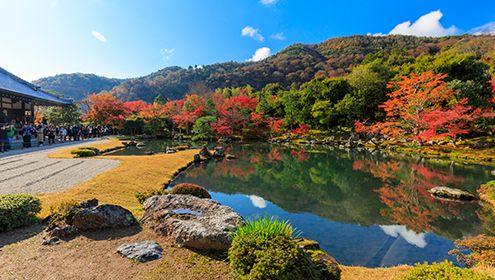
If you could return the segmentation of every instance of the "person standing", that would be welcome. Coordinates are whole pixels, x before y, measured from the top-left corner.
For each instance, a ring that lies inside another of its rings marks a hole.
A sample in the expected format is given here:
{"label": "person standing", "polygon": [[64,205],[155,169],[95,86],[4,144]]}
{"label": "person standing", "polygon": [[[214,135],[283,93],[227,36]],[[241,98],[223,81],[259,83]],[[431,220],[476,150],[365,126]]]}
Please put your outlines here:
{"label": "person standing", "polygon": [[15,135],[15,127],[14,123],[13,123],[9,125],[7,130],[8,144],[7,148],[8,150],[12,149],[13,141],[13,139]]}
{"label": "person standing", "polygon": [[4,152],[7,151],[8,138],[7,133],[8,135],[7,127],[6,125],[2,125],[1,127],[0,125],[0,152]]}
{"label": "person standing", "polygon": [[53,125],[51,125],[45,130],[47,130],[48,144],[55,144],[56,129],[55,128]]}
{"label": "person standing", "polygon": [[21,134],[23,139],[23,148],[27,148],[31,147],[31,140],[33,129],[31,125],[27,123],[26,123],[21,130]]}
{"label": "person standing", "polygon": [[66,140],[67,133],[67,129],[66,128],[62,126],[59,130],[59,134],[60,140],[61,142],[65,142]]}
{"label": "person standing", "polygon": [[41,125],[39,125],[37,131],[37,140],[38,144],[40,147],[43,146],[44,142],[45,134],[45,128]]}

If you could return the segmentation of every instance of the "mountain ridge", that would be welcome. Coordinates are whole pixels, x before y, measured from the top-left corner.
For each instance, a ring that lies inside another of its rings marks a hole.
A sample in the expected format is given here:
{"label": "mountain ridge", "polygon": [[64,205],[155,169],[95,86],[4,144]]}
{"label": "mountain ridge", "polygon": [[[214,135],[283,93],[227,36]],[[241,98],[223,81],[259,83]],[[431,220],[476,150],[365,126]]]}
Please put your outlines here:
{"label": "mountain ridge", "polygon": [[[217,88],[251,86],[256,89],[260,89],[270,83],[279,83],[286,88],[306,82],[317,76],[342,76],[347,74],[353,66],[360,64],[370,54],[389,56],[394,52],[415,58],[423,54],[435,54],[445,51],[456,51],[460,53],[474,53],[479,56],[486,56],[495,46],[495,36],[487,35],[475,35],[450,36],[434,38],[397,35],[380,36],[360,35],[332,38],[316,44],[293,44],[266,59],[256,62],[229,62],[217,63],[200,67],[192,67],[184,68],[177,66],[169,66],[141,77],[128,79],[111,79],[99,76],[101,83],[93,86],[94,92],[110,91],[123,100],[127,101],[140,99],[151,103],[158,94],[170,99],[178,99],[191,92],[201,94],[213,91]],[[78,88],[77,82],[64,84],[65,79],[61,79],[56,83],[52,81],[54,77],[64,78],[64,73],[59,75],[40,79],[34,83],[50,90],[60,90],[62,94],[79,99],[92,92]],[[73,96],[72,90],[78,96]]]}

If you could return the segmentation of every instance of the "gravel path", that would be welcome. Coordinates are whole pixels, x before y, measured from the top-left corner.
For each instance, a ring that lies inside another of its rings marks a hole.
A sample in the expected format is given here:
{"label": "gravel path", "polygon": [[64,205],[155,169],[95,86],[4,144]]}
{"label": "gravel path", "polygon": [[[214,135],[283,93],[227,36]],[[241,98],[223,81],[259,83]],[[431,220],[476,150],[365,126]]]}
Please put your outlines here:
{"label": "gravel path", "polygon": [[48,158],[47,155],[52,152],[62,149],[68,149],[72,147],[87,145],[87,142],[73,145],[60,147],[0,158],[0,194],[17,193],[29,193],[33,194],[59,192],[79,184],[92,178],[98,174],[113,168],[119,165],[119,161],[106,159],[64,159]]}

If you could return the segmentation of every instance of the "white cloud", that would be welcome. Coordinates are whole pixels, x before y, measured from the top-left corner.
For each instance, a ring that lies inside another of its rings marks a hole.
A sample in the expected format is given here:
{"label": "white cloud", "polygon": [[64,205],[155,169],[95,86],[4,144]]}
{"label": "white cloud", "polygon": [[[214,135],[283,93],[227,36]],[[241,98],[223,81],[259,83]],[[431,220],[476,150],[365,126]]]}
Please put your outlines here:
{"label": "white cloud", "polygon": [[250,37],[261,42],[265,41],[264,40],[264,37],[259,33],[259,29],[256,29],[250,26],[245,26],[241,31],[241,35],[244,37]]}
{"label": "white cloud", "polygon": [[165,49],[160,49],[160,52],[162,56],[165,60],[170,60],[171,56],[171,54],[175,52],[175,49],[169,49],[163,48]]}
{"label": "white cloud", "polygon": [[271,56],[271,52],[270,48],[266,47],[261,47],[263,48],[258,48],[250,59],[248,59],[248,61],[255,62],[263,60]]}
{"label": "white cloud", "polygon": [[91,34],[98,40],[104,43],[108,42],[107,41],[106,37],[100,33],[96,31],[91,31]]}
{"label": "white cloud", "polygon": [[408,243],[417,247],[422,248],[426,247],[427,243],[425,240],[425,233],[417,233],[411,230],[408,230],[405,226],[401,225],[383,225],[379,227],[383,230],[384,233],[388,235],[396,238],[400,236]]}
{"label": "white cloud", "polygon": [[250,195],[248,196],[251,201],[252,205],[257,208],[261,208],[262,209],[267,207],[267,202],[261,197],[254,195]]}
{"label": "white cloud", "polygon": [[439,10],[428,13],[422,16],[413,23],[409,21],[404,22],[399,24],[391,30],[389,34],[405,35],[424,36],[438,37],[456,34],[459,30],[454,26],[446,28],[441,25],[440,20],[443,16],[442,12]]}
{"label": "white cloud", "polygon": [[480,26],[476,27],[470,30],[468,33],[476,35],[495,35],[495,22],[491,22]]}
{"label": "white cloud", "polygon": [[269,6],[274,4],[279,1],[277,0],[260,0],[260,3],[266,6]]}
{"label": "white cloud", "polygon": [[286,38],[283,32],[278,32],[280,33],[273,34],[269,37],[273,39],[282,41],[286,39]]}

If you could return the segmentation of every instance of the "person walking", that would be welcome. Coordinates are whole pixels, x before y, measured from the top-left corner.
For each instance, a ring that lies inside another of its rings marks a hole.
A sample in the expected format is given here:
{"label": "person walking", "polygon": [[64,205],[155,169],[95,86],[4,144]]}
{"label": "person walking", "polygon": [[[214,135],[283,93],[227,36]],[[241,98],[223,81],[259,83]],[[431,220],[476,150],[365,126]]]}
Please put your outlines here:
{"label": "person walking", "polygon": [[6,125],[2,125],[1,127],[0,125],[0,152],[5,152],[7,151],[8,137],[8,132],[7,127]]}

